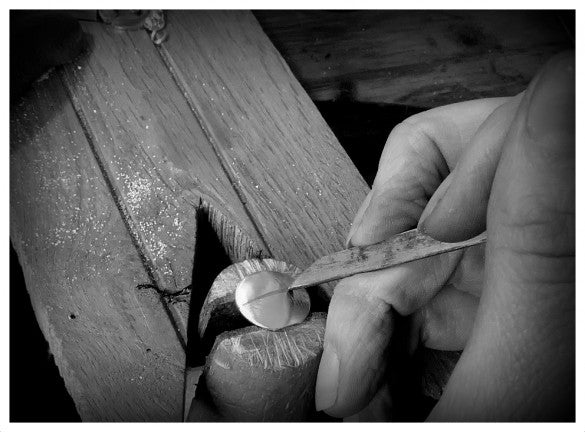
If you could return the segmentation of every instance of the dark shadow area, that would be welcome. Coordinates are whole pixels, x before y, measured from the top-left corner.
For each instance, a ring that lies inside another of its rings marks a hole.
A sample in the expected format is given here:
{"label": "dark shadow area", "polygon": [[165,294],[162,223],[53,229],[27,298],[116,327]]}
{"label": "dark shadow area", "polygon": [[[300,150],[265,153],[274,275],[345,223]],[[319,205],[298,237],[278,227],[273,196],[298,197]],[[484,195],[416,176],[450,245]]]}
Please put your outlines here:
{"label": "dark shadow area", "polygon": [[364,179],[371,187],[377,171],[378,163],[388,136],[393,128],[399,123],[409,117],[424,110],[423,109],[401,105],[386,105],[357,102],[343,98],[337,101],[315,102],[318,109],[330,127]]}
{"label": "dark shadow area", "polygon": [[72,399],[66,389],[48,345],[37,322],[25,284],[23,273],[16,253],[11,244],[10,249],[10,391],[10,422],[66,422],[81,421]]}
{"label": "dark shadow area", "polygon": [[563,28],[573,44],[573,49],[575,46],[575,31],[576,27],[575,18],[575,10],[560,10],[555,12],[555,14]]}
{"label": "dark shadow area", "polygon": [[427,418],[437,401],[432,398],[422,394],[423,382],[421,378],[424,373],[424,348],[419,348],[413,356],[408,355],[409,333],[409,320],[395,313],[395,328],[389,354],[389,366],[388,377],[393,404],[392,411],[392,422],[421,422]]}
{"label": "dark shadow area", "polygon": [[[196,211],[196,224],[194,262],[192,277],[190,306],[187,333],[188,341],[186,359],[187,366],[191,367],[203,364],[206,356],[212,347],[213,341],[205,341],[200,338],[198,328],[199,317],[205,298],[218,274],[232,263],[226,251],[211,224],[207,210],[200,204]],[[235,315],[236,322],[223,325],[241,327],[247,325],[247,321],[240,314],[239,321]]]}
{"label": "dark shadow area", "polygon": [[81,53],[87,42],[80,25],[76,19],[66,11],[57,11],[11,10],[10,15],[10,94],[11,104],[18,102],[19,98],[28,90],[31,84],[50,68],[59,65],[70,62]]}

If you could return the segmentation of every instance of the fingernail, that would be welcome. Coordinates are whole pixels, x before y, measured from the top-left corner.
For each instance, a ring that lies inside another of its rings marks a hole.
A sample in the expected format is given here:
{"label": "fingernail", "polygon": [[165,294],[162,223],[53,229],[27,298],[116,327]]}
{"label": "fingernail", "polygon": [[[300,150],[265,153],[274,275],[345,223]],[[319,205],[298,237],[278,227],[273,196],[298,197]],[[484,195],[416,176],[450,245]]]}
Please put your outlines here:
{"label": "fingernail", "polygon": [[534,90],[527,117],[527,129],[535,138],[540,138],[547,134],[574,129],[575,97],[575,70],[574,59],[569,54],[553,60],[546,68],[542,76],[538,81]]}
{"label": "fingernail", "polygon": [[329,346],[326,346],[323,353],[321,360],[317,378],[316,388],[315,403],[317,411],[322,411],[333,406],[336,401],[337,397],[339,366],[339,361],[336,351]]}
{"label": "fingernail", "polygon": [[441,206],[443,199],[446,195],[454,176],[452,172],[441,184],[432,196],[420,217],[417,229],[422,233],[426,234],[428,229],[427,221],[431,218],[432,214]]}
{"label": "fingernail", "polygon": [[357,230],[360,226],[364,216],[366,213],[370,203],[372,195],[372,191],[370,191],[362,203],[356,215],[345,241],[345,247],[348,248],[352,246],[351,240],[353,236]]}
{"label": "fingernail", "polygon": [[351,228],[347,236],[344,244],[346,249],[352,247],[351,240],[356,230],[359,225],[359,221],[357,221],[353,223]]}

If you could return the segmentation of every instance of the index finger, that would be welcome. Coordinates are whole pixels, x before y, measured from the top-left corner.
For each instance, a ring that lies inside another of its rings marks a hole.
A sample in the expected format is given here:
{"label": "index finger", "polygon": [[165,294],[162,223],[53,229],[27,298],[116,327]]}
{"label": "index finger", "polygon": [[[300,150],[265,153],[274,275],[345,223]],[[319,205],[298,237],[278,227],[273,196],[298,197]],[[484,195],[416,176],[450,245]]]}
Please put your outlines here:
{"label": "index finger", "polygon": [[458,103],[425,111],[409,118],[394,128],[387,141],[379,163],[378,171],[371,191],[358,212],[348,236],[348,245],[365,245],[379,242],[394,234],[407,230],[416,226],[420,216],[432,194],[456,164],[462,152],[479,127],[492,112],[511,98],[490,98]]}

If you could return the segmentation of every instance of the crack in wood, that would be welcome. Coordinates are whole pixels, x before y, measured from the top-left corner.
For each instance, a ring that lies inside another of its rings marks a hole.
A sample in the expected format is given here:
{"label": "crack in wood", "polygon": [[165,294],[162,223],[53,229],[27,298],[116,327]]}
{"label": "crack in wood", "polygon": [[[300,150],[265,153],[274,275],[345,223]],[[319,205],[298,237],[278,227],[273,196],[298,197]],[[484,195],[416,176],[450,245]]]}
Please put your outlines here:
{"label": "crack in wood", "polygon": [[155,271],[152,262],[144,252],[146,249],[136,232],[134,224],[128,211],[120,198],[120,193],[114,185],[99,153],[95,145],[95,137],[83,112],[80,106],[80,102],[71,89],[71,84],[62,69],[60,71],[60,77],[64,87],[71,101],[80,124],[95,160],[100,170],[123,221],[126,226],[135,247],[143,263],[143,265],[151,281],[156,281]]}
{"label": "crack in wood", "polygon": [[234,186],[234,191],[241,202],[247,215],[261,242],[261,246],[270,256],[271,253],[266,240],[252,213],[246,204],[246,200],[240,189],[236,187],[237,181],[226,165],[226,161],[214,144],[216,141],[212,133],[209,129],[194,102],[192,95],[190,97],[188,88],[184,83],[184,78],[179,75],[180,68],[178,68],[171,56],[163,45],[158,45],[156,48],[163,62],[166,66],[175,84],[179,89],[202,130],[209,142],[216,156],[223,171],[226,176]]}
{"label": "crack in wood", "polygon": [[153,290],[159,294],[164,301],[171,305],[177,303],[188,303],[190,300],[190,296],[192,289],[192,285],[190,285],[177,292],[167,292],[160,289],[157,285],[153,284],[140,284],[136,286],[136,290],[143,290],[148,289]]}
{"label": "crack in wood", "polygon": [[[219,161],[216,153],[198,124],[193,118],[193,114],[157,50],[144,32],[130,32],[119,36],[100,26],[86,24],[83,29],[94,39],[91,55],[78,60],[77,65],[65,68],[63,76],[76,107],[86,120],[86,129],[94,137],[92,150],[101,163],[119,207],[157,286],[169,292],[179,291],[190,283],[194,227],[191,215],[201,197],[230,218],[226,220],[210,210],[211,216],[231,256],[248,255],[246,249],[254,248],[247,239],[251,239],[264,250],[264,244]],[[112,50],[125,61],[119,63],[111,61]],[[137,71],[148,70],[148,75]],[[229,220],[239,221],[237,226]]]}
{"label": "crack in wood", "polygon": [[11,236],[23,267],[26,285],[40,326],[53,354],[60,373],[82,419],[92,421],[161,421],[179,418],[184,350],[159,296],[149,291],[138,295],[133,288],[137,282],[149,282],[149,277],[104,178],[88,142],[89,137],[83,127],[60,77],[55,74],[42,83],[37,83],[22,106],[11,114],[11,197]]}
{"label": "crack in wood", "polygon": [[70,85],[62,68],[60,71],[60,78],[68,95],[88,144],[96,162],[123,222],[126,227],[132,242],[140,258],[144,268],[151,282],[150,286],[155,287],[157,292],[161,295],[161,302],[166,313],[172,323],[183,350],[186,350],[187,339],[186,338],[186,331],[182,328],[180,319],[177,321],[176,312],[169,307],[170,303],[162,296],[163,291],[158,288],[156,272],[153,263],[145,251],[147,250],[137,233],[137,229],[128,211],[120,198],[120,193],[114,185],[99,153],[95,144],[95,137],[92,133],[87,120],[82,110],[79,106],[79,101],[75,96],[71,90]]}
{"label": "crack in wood", "polygon": [[[59,74],[74,108],[93,155],[119,212],[151,282],[140,286],[143,290],[148,286],[157,292],[184,348],[186,349],[189,296],[189,287],[174,289],[179,287],[167,287],[165,276],[159,274],[158,268],[149,248],[148,241],[144,236],[149,234],[142,231],[140,222],[124,200],[124,196],[111,169],[104,159],[106,157],[96,143],[98,138],[87,118],[84,109],[75,89],[76,84],[72,76],[62,69]],[[261,243],[260,247],[242,230],[240,226],[232,221],[199,196],[199,207],[203,208],[206,212],[209,224],[232,262],[238,261],[253,257],[265,257],[267,248],[256,226],[254,228]],[[194,243],[197,236],[197,226],[195,226]],[[223,171],[226,169],[219,158]]]}

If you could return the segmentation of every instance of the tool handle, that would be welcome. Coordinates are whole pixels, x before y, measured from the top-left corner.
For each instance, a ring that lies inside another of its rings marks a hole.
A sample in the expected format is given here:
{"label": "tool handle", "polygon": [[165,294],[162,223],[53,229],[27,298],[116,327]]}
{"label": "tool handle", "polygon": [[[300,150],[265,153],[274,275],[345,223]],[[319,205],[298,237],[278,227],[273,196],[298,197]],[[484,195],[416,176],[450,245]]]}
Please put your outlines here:
{"label": "tool handle", "polygon": [[476,245],[487,241],[485,232],[473,238],[460,242],[452,243],[440,242],[414,229],[394,236],[389,239],[373,245],[352,247],[320,258],[312,264],[295,279],[290,289],[304,288],[362,273],[383,269],[428,257]]}

